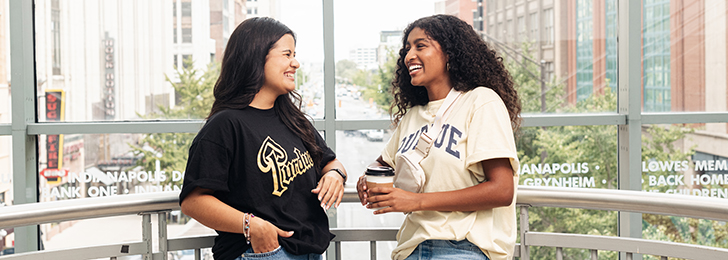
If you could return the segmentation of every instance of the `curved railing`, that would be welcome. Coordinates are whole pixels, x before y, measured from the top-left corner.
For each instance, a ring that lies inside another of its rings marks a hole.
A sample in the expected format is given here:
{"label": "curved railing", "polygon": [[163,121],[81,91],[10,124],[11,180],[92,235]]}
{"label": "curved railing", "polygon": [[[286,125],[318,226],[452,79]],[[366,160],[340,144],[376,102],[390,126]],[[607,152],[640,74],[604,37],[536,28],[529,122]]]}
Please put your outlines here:
{"label": "curved railing", "polygon": [[[644,213],[724,221],[728,221],[728,200],[693,196],[618,190],[540,187],[519,186],[517,203],[521,210],[521,244],[516,247],[516,256],[528,260],[528,246],[557,247],[557,258],[561,257],[561,248],[579,248],[591,250],[593,260],[599,250],[624,252],[630,260],[633,254],[647,254],[660,256],[696,259],[728,259],[728,249],[687,244],[620,237],[534,232],[528,232],[528,207],[549,207],[576,208]],[[151,214],[166,216],[167,211],[179,209],[178,192],[160,192],[95,198],[81,199],[9,206],[0,208],[0,228],[16,227],[74,220],[133,214],[141,214],[143,237],[137,242],[43,251],[16,254],[0,257],[0,259],[86,259],[132,255],[141,255],[146,259],[166,259],[167,251],[196,249],[196,256],[199,260],[199,249],[210,247],[214,241],[212,236],[167,239],[166,228],[166,217],[158,217],[159,231],[156,236],[159,247],[157,251],[153,251],[152,244],[155,236],[151,231]],[[371,245],[371,256],[376,257],[375,241],[393,241],[397,230],[392,228],[374,229],[335,229],[331,231],[338,235],[334,241],[336,256],[340,258],[340,243],[348,241],[369,241]],[[358,202],[355,191],[348,187],[343,202]]]}

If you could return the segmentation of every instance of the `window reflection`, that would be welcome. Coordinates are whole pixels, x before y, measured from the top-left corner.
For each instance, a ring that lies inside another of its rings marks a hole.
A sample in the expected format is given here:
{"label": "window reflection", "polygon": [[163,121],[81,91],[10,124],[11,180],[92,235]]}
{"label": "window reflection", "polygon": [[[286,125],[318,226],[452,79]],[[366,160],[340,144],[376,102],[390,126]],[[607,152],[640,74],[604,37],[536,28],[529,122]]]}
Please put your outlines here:
{"label": "window reflection", "polygon": [[517,145],[521,167],[519,171],[521,185],[534,186],[617,189],[617,168],[617,126],[565,126],[563,127],[526,127],[521,129],[517,136]]}
{"label": "window reflection", "polygon": [[41,135],[38,163],[40,202],[142,193],[180,190],[187,159],[187,152],[195,134],[191,133],[163,133],[159,134],[137,134]]}
{"label": "window reflection", "polygon": [[726,124],[722,123],[718,124],[679,125],[647,125],[643,127],[642,175],[643,183],[643,191],[673,194],[681,194],[707,197],[728,198],[728,153],[718,148],[728,144],[728,140],[725,136]]}
{"label": "window reflection", "polygon": [[[727,128],[725,123],[682,125],[643,125],[642,166],[642,191],[649,192],[728,199],[728,154],[722,147],[728,146],[728,139],[725,134]],[[702,245],[725,247],[724,235],[726,231],[724,222],[657,215],[643,214],[643,238]]]}

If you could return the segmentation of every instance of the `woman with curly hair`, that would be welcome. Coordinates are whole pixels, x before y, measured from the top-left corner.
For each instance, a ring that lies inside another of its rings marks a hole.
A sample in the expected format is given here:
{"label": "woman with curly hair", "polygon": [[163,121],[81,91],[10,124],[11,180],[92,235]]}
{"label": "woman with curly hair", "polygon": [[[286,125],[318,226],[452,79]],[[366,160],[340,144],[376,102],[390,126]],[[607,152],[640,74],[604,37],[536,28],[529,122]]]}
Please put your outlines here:
{"label": "woman with curly hair", "polygon": [[428,152],[420,164],[425,171],[426,181],[420,193],[406,191],[400,188],[376,187],[368,189],[363,175],[356,186],[360,200],[368,208],[380,208],[373,213],[403,212],[407,214],[397,236],[398,245],[392,253],[392,259],[486,259],[499,260],[512,258],[516,237],[515,197],[518,180],[517,172],[519,165],[513,132],[519,128],[520,101],[510,76],[505,68],[501,57],[483,41],[471,26],[456,17],[448,15],[436,15],[415,20],[404,31],[403,46],[399,53],[393,87],[394,102],[392,106],[396,128],[381,155],[371,166],[387,166],[396,167],[397,157],[413,149],[417,144],[421,133],[432,127],[436,113],[452,89],[461,93],[458,99],[450,106],[449,116],[443,118],[440,130]]}

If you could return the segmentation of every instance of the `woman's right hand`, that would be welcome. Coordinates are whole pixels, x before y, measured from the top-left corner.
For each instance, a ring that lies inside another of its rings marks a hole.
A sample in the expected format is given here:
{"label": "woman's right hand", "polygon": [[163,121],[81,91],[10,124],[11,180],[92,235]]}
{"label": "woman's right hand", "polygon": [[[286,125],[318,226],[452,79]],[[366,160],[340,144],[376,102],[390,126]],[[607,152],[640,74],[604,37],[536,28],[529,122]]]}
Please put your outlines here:
{"label": "woman's right hand", "polygon": [[368,188],[366,184],[366,177],[367,176],[363,175],[359,177],[357,184],[357,190],[360,201],[362,205],[367,205],[368,203],[367,198],[368,196],[367,191],[368,193]]}
{"label": "woman's right hand", "polygon": [[253,217],[250,221],[250,233],[249,231],[251,245],[253,249],[254,253],[264,253],[273,251],[279,247],[278,237],[291,237],[294,232],[292,231],[284,231],[267,221],[257,217]]}

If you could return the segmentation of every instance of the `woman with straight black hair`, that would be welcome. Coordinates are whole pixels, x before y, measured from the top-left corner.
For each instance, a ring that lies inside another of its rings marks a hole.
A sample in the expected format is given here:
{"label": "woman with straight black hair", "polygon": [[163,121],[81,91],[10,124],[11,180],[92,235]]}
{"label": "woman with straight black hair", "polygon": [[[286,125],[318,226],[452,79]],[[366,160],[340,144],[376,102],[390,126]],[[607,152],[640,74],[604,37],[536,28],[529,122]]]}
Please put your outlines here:
{"label": "woman with straight black hair", "polygon": [[295,74],[300,65],[295,58],[295,35],[287,26],[271,18],[262,17],[249,19],[240,24],[232,34],[226,47],[219,78],[214,88],[215,101],[207,121],[194,140],[190,148],[183,188],[180,194],[180,202],[183,213],[218,232],[212,251],[215,259],[321,259],[333,236],[329,231],[328,219],[325,211],[332,206],[338,207],[342,198],[347,173],[300,108],[301,98],[295,91]]}

